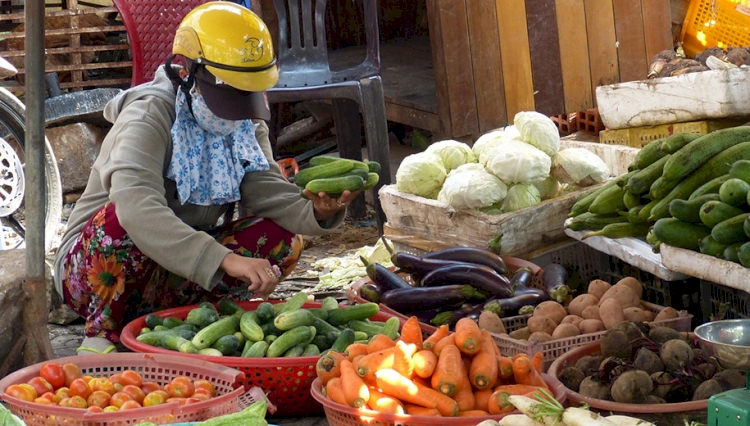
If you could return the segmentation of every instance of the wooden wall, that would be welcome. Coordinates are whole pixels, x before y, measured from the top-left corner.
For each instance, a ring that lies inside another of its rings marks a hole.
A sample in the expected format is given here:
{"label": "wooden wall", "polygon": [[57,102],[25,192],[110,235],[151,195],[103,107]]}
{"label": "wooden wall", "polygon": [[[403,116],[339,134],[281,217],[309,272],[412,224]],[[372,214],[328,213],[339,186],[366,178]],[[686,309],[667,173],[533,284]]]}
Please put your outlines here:
{"label": "wooden wall", "polygon": [[657,51],[672,48],[669,0],[435,0],[426,2],[428,16],[442,136],[453,138],[479,134],[510,123],[517,112],[524,110],[536,110],[549,116],[585,110],[595,106],[595,90],[597,86],[619,82],[645,79],[649,60]]}

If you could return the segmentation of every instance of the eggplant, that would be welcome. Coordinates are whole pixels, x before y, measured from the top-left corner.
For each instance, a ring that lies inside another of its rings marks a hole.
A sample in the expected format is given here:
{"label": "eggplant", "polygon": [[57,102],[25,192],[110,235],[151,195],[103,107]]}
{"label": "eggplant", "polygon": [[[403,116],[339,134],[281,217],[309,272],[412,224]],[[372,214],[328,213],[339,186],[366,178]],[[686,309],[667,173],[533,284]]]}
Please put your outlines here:
{"label": "eggplant", "polygon": [[513,277],[510,281],[511,286],[514,290],[521,288],[528,288],[531,283],[533,276],[533,274],[529,268],[522,268],[517,270]]}
{"label": "eggplant", "polygon": [[419,287],[395,289],[384,292],[381,298],[381,303],[399,312],[406,311],[413,311],[419,309],[426,310],[445,307],[462,303],[468,299],[479,298],[486,298],[472,286],[468,285],[457,285],[459,284],[439,287]]}
{"label": "eggplant", "polygon": [[445,311],[438,314],[429,322],[436,327],[443,325],[447,325],[451,328],[461,319],[466,317],[471,318],[476,321],[481,313],[483,305],[479,304],[477,305],[463,305],[460,309],[451,311]]}
{"label": "eggplant", "polygon": [[364,299],[370,302],[379,303],[382,293],[382,291],[380,287],[374,283],[366,283],[360,287],[359,291],[359,295]]}
{"label": "eggplant", "polygon": [[471,247],[454,247],[434,252],[427,253],[422,257],[425,259],[431,259],[451,261],[457,261],[486,266],[492,269],[500,275],[507,273],[507,266],[500,256],[488,250]]}
{"label": "eggplant", "polygon": [[545,291],[548,293],[552,300],[562,304],[567,298],[570,292],[570,290],[567,284],[567,270],[562,265],[555,263],[550,263],[543,268],[543,283]]}
{"label": "eggplant", "polygon": [[512,297],[506,298],[494,298],[483,303],[483,310],[488,310],[496,314],[501,318],[506,317],[519,315],[519,311],[526,306],[535,306],[544,301],[550,300],[549,295],[544,290],[533,288],[518,288]]}
{"label": "eggplant", "polygon": [[459,265],[450,265],[439,268],[425,275],[421,282],[422,286],[427,287],[441,286],[459,284],[468,284],[486,293],[491,297],[496,297],[500,298],[513,296],[513,291],[510,282],[505,276],[499,274],[491,268],[485,266],[477,265],[457,264]]}
{"label": "eggplant", "polygon": [[441,267],[453,264],[468,264],[465,262],[451,260],[431,259],[414,255],[406,252],[397,252],[386,242],[385,237],[381,237],[384,245],[390,254],[390,258],[392,263],[403,271],[411,274],[417,281],[433,270]]}
{"label": "eggplant", "polygon": [[398,312],[407,317],[413,316],[417,317],[418,321],[422,323],[429,324],[434,317],[438,314],[444,310],[442,306],[440,309],[416,310]]}
{"label": "eggplant", "polygon": [[390,290],[402,288],[407,289],[412,287],[411,285],[398,275],[389,269],[377,263],[368,261],[363,256],[359,256],[366,268],[366,272],[368,276],[372,281],[383,289],[383,292]]}

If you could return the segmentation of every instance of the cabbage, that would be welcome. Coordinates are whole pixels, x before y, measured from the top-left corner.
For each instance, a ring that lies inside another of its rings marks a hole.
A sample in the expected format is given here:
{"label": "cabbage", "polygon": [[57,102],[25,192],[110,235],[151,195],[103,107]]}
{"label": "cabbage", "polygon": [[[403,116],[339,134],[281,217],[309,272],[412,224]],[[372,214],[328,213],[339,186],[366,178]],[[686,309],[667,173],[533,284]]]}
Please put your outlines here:
{"label": "cabbage", "polygon": [[502,201],[505,197],[507,192],[507,185],[494,175],[488,172],[482,165],[475,163],[469,163],[461,166],[449,173],[438,195],[437,199],[450,205],[456,209],[479,209],[487,207]]}
{"label": "cabbage", "polygon": [[551,175],[563,183],[568,183],[580,186],[588,186],[598,183],[604,182],[610,175],[610,170],[606,163],[598,156],[592,152],[584,148],[568,148],[559,152],[553,157],[552,162]]}
{"label": "cabbage", "polygon": [[410,155],[404,158],[399,167],[396,173],[396,188],[400,191],[434,199],[437,195],[446,178],[447,173],[440,157],[433,153],[421,152],[419,153]]}
{"label": "cabbage", "polygon": [[494,146],[501,140],[520,139],[520,134],[514,126],[509,126],[502,129],[494,130],[479,137],[474,143],[472,147],[472,150],[479,161],[482,162],[480,158],[483,152],[487,150],[487,148]]}
{"label": "cabbage", "polygon": [[502,207],[503,211],[507,213],[535,205],[541,202],[541,195],[534,185],[530,184],[519,184],[511,186],[508,190],[507,195],[503,202]]}
{"label": "cabbage", "polygon": [[540,193],[542,201],[544,200],[556,197],[560,189],[560,185],[558,181],[551,176],[539,182],[534,182],[533,184],[537,189]]}
{"label": "cabbage", "polygon": [[549,176],[551,161],[550,157],[538,149],[526,143],[516,140],[509,140],[501,143],[492,148],[483,154],[487,159],[485,166],[492,173],[508,184],[519,183],[529,183],[541,181],[545,179]]}
{"label": "cabbage", "polygon": [[477,159],[471,148],[467,144],[453,140],[444,140],[442,141],[436,142],[428,146],[425,152],[436,154],[440,157],[448,172],[466,163],[476,163]]}
{"label": "cabbage", "polygon": [[521,135],[522,140],[536,147],[548,155],[553,156],[559,151],[560,141],[559,132],[557,127],[549,117],[535,111],[521,111],[514,116],[514,124],[518,129]]}

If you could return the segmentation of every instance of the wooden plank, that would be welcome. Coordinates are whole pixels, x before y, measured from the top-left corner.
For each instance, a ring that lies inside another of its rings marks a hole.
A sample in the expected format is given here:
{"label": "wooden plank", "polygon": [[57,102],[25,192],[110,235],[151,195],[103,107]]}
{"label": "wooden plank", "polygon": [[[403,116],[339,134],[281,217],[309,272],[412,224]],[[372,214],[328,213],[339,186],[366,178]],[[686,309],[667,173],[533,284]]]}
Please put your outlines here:
{"label": "wooden plank", "polygon": [[446,70],[446,50],[443,44],[443,29],[441,24],[440,15],[441,11],[437,1],[426,1],[425,6],[427,14],[430,36],[432,59],[432,63],[434,67],[434,73],[440,130],[433,136],[437,138],[449,137],[452,133],[452,126],[448,101],[448,84]]}
{"label": "wooden plank", "polygon": [[509,121],[511,121],[517,112],[535,109],[534,91],[531,67],[530,49],[524,0],[495,0],[500,38],[500,46],[502,61],[503,80],[505,89],[505,103]]}
{"label": "wooden plank", "polygon": [[467,12],[464,0],[435,0],[439,5],[444,48],[446,53],[445,58],[445,64],[448,86],[448,97],[452,127],[451,137],[468,135],[477,133],[479,129],[477,115],[476,95],[474,87],[473,71],[468,29]]}
{"label": "wooden plank", "polygon": [[618,50],[618,58],[621,81],[633,81],[645,79],[648,71],[648,62],[646,58],[645,39],[641,3],[633,0],[613,0],[613,4]]}
{"label": "wooden plank", "polygon": [[643,14],[645,38],[646,59],[650,61],[653,56],[660,51],[673,48],[671,25],[670,4],[670,0],[641,0]]}
{"label": "wooden plank", "polygon": [[558,36],[558,27],[555,9],[555,0],[526,0],[526,14],[528,29],[532,77],[534,92],[535,110],[549,116],[562,114],[569,110],[565,110],[563,78],[561,60],[560,40]]}
{"label": "wooden plank", "polygon": [[558,27],[559,42],[563,53],[561,57],[562,77],[564,86],[565,112],[572,112],[586,110],[594,105],[591,83],[587,32],[586,34],[584,0],[556,0],[555,5]]}
{"label": "wooden plank", "polygon": [[584,0],[587,36],[588,42],[591,83],[592,90],[595,91],[597,86],[612,84],[619,82],[619,66],[617,58],[617,50],[613,6],[611,1],[595,0]]}
{"label": "wooden plank", "polygon": [[747,268],[737,263],[706,255],[698,252],[674,247],[663,244],[659,247],[663,264],[672,270],[692,276],[700,279],[709,281],[747,292],[750,292],[750,269]]}
{"label": "wooden plank", "polygon": [[494,7],[494,0],[466,0],[469,34],[478,120],[479,132],[483,132],[506,125],[508,121],[504,102],[498,102],[504,98],[504,90],[502,76],[502,69],[496,11]]}
{"label": "wooden plank", "polygon": [[396,102],[389,102],[386,98],[386,117],[389,121],[393,121],[429,131],[434,134],[440,132],[440,122],[437,114],[408,107]]}

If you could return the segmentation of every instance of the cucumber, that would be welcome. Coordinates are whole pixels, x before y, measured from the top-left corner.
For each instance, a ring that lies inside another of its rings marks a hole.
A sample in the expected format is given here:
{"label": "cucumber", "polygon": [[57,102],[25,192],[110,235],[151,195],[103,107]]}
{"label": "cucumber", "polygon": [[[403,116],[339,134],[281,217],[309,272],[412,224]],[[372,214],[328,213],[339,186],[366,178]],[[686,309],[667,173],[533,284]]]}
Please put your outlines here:
{"label": "cucumber", "polygon": [[196,349],[200,350],[209,347],[220,338],[223,336],[234,334],[239,328],[240,318],[233,315],[231,316],[226,316],[202,329],[193,337],[192,342]]}
{"label": "cucumber", "polygon": [[243,347],[246,340],[247,340],[244,335],[241,331],[238,331],[233,334],[238,340],[240,347]]}
{"label": "cucumber", "polygon": [[326,309],[320,308],[308,308],[307,310],[312,313],[315,317],[319,318],[325,321],[326,320],[328,319],[328,312]]}
{"label": "cucumber", "polygon": [[601,230],[603,227],[612,223],[618,223],[628,221],[628,218],[619,214],[601,215],[593,214],[595,213],[586,212],[573,218],[568,224],[569,228],[574,231],[591,230]]}
{"label": "cucumber", "polygon": [[658,204],[660,203],[660,200],[653,200],[643,206],[643,208],[638,212],[638,216],[640,221],[645,222],[649,220],[651,213],[652,209]]}
{"label": "cucumber", "polygon": [[634,194],[626,189],[623,195],[623,200],[625,207],[629,210],[637,206],[642,206],[641,197],[638,195]]}
{"label": "cucumber", "polygon": [[392,317],[386,320],[384,327],[383,325],[382,333],[391,339],[396,340],[399,336],[400,322],[397,317]]}
{"label": "cucumber", "polygon": [[375,315],[379,312],[378,304],[370,302],[367,303],[354,305],[339,308],[330,311],[328,322],[334,325],[344,325],[353,320],[363,320],[371,317]]}
{"label": "cucumber", "polygon": [[353,343],[354,343],[355,339],[354,331],[346,327],[340,334],[332,344],[330,349],[333,351],[338,352],[343,354],[347,347]]}
{"label": "cucumber", "polygon": [[720,154],[741,143],[750,141],[750,127],[740,126],[741,127],[728,128],[715,131],[702,136],[692,141],[678,151],[674,153],[664,166],[663,177],[668,180],[682,180],[693,172],[697,170],[703,165]]}
{"label": "cucumber", "polygon": [[250,358],[256,358],[265,357],[267,351],[270,345],[270,344],[262,340],[255,342],[246,341],[241,357]]}
{"label": "cucumber", "polygon": [[602,215],[615,213],[622,210],[626,210],[623,198],[623,189],[616,185],[615,185],[600,193],[594,200],[589,207],[588,212]]}
{"label": "cucumber", "polygon": [[747,202],[748,192],[750,192],[750,184],[740,179],[734,178],[730,178],[722,184],[719,190],[720,200],[725,203],[737,207],[741,207],[748,204]]}
{"label": "cucumber", "polygon": [[147,333],[152,331],[151,329],[147,327],[143,327],[139,332],[139,334],[142,334]]}
{"label": "cucumber", "polygon": [[316,335],[313,339],[311,345],[317,346],[319,350],[325,350],[329,348],[335,339],[333,341],[329,341],[327,337],[324,335]]}
{"label": "cucumber", "polygon": [[300,309],[307,303],[308,297],[307,293],[302,292],[298,292],[290,298],[286,300],[284,304],[276,313],[277,316],[284,313]]}
{"label": "cucumber", "polygon": [[217,309],[212,303],[208,302],[201,302],[198,307],[212,310],[218,313]]}
{"label": "cucumber", "polygon": [[311,180],[305,187],[305,188],[315,194],[323,192],[331,196],[337,197],[345,191],[356,191],[363,188],[365,180],[358,176],[349,176],[334,177]]}
{"label": "cucumber", "polygon": [[172,350],[178,351],[182,353],[189,353],[193,354],[197,353],[197,349],[191,342],[191,341],[184,338],[175,332],[167,332],[164,336],[162,342],[162,347]]}
{"label": "cucumber", "polygon": [[746,183],[750,183],[750,160],[739,160],[733,163],[729,171],[729,175],[733,178],[740,179],[746,182]]}
{"label": "cucumber", "polygon": [[245,337],[249,341],[258,341],[263,340],[264,336],[264,332],[260,325],[258,324],[257,320],[258,316],[255,312],[247,311],[241,317],[239,323],[239,328],[241,332]]}
{"label": "cucumber", "polygon": [[642,219],[641,219],[640,215],[639,215],[641,211],[645,206],[640,205],[642,206],[636,206],[628,210],[627,215],[625,216],[628,222],[635,223],[642,223],[646,222],[646,220]]}
{"label": "cucumber", "polygon": [[153,327],[153,331],[166,331],[171,329],[163,325],[157,325]]}
{"label": "cucumber", "polygon": [[745,267],[750,267],[750,243],[746,243],[742,244],[739,249],[737,254],[740,263]]}
{"label": "cucumber", "polygon": [[215,342],[211,345],[211,348],[217,349],[224,355],[231,355],[240,348],[240,341],[234,334],[230,334],[221,337]]}
{"label": "cucumber", "polygon": [[699,211],[700,219],[703,224],[709,228],[713,228],[719,223],[742,214],[745,212],[738,208],[719,201],[708,201],[702,205]]}
{"label": "cucumber", "polygon": [[380,163],[379,163],[375,161],[365,161],[365,163],[368,167],[369,172],[378,174],[380,173],[382,169]]}
{"label": "cucumber", "polygon": [[196,333],[192,331],[188,330],[170,330],[172,329],[164,331],[153,331],[146,333],[141,334],[136,337],[138,341],[149,345],[157,347],[162,345],[162,341],[167,334],[172,334],[177,335],[185,339],[192,339]]}
{"label": "cucumber", "polygon": [[278,338],[278,335],[270,334],[268,335],[266,335],[263,340],[264,341],[270,345],[272,342]]}
{"label": "cucumber", "polygon": [[337,176],[337,177],[350,176],[357,176],[363,179],[363,181],[367,181],[367,180],[369,176],[369,172],[360,168],[355,168],[350,171],[342,175]]}
{"label": "cucumber", "polygon": [[309,326],[299,326],[287,331],[282,334],[275,340],[271,343],[265,355],[270,358],[279,357],[292,347],[301,343],[305,343],[311,340],[311,331]]}
{"label": "cucumber", "polygon": [[308,344],[302,343],[294,346],[288,349],[282,356],[285,357],[298,357],[302,355],[307,345]]}
{"label": "cucumber", "polygon": [[310,343],[312,344],[309,344],[305,347],[301,356],[315,356],[320,355],[320,349],[317,345]]}
{"label": "cucumber", "polygon": [[706,194],[713,193],[718,194],[721,186],[725,181],[731,178],[730,174],[725,174],[709,181],[699,187],[692,193],[688,199],[690,200]]}
{"label": "cucumber", "polygon": [[671,216],[686,222],[697,223],[701,223],[700,212],[702,206],[709,201],[716,201],[720,198],[718,194],[706,194],[691,200],[676,199],[669,203],[669,212]]}
{"label": "cucumber", "polygon": [[180,325],[184,324],[184,320],[174,317],[167,317],[163,319],[162,325],[169,328],[173,328]]}
{"label": "cucumber", "polygon": [[600,236],[613,239],[629,237],[645,237],[649,230],[651,224],[646,222],[634,223],[627,221],[620,223],[614,223],[606,226],[600,230],[585,235],[582,239],[587,239],[591,237]]}
{"label": "cucumber", "polygon": [[717,242],[710,234],[708,236],[702,239],[699,247],[699,251],[703,254],[716,257],[722,257],[725,250],[728,246],[728,244],[724,244]]}
{"label": "cucumber", "polygon": [[264,336],[274,335],[277,336],[281,335],[283,332],[275,327],[275,326],[272,320],[268,322],[264,323],[260,326]]}
{"label": "cucumber", "polygon": [[282,313],[276,316],[274,320],[274,326],[280,330],[285,331],[290,330],[298,326],[311,326],[315,317],[311,312],[305,309],[300,309],[294,311]]}
{"label": "cucumber", "polygon": [[294,176],[294,181],[296,185],[303,188],[307,187],[308,183],[314,180],[328,178],[346,173],[353,169],[354,165],[351,160],[343,159],[335,159],[337,160],[317,166],[309,167],[302,170]]}
{"label": "cucumber", "polygon": [[369,322],[358,320],[353,320],[348,322],[348,327],[357,332],[364,332],[368,337],[372,337],[378,334],[383,334],[383,326],[373,324]]}
{"label": "cucumber", "polygon": [[568,216],[572,218],[588,211],[590,206],[599,194],[611,187],[625,182],[638,171],[635,170],[614,179],[588,192],[584,195],[571,207],[571,211]]}
{"label": "cucumber", "polygon": [[188,330],[194,332],[194,333],[198,331],[200,329],[196,326],[191,324],[184,323],[170,328],[172,330]]}
{"label": "cucumber", "polygon": [[266,322],[274,318],[275,312],[272,304],[268,302],[261,302],[256,309],[256,311],[258,318],[261,322]]}
{"label": "cucumber", "polygon": [[740,243],[736,243],[728,245],[724,250],[722,258],[726,260],[731,262],[740,263],[739,254],[740,247],[746,243],[742,242]]}
{"label": "cucumber", "polygon": [[664,165],[669,157],[669,155],[667,155],[645,168],[642,169],[629,178],[625,187],[626,190],[631,193],[637,195],[648,193],[653,183],[661,176]]}
{"label": "cucumber", "polygon": [[339,308],[339,304],[337,300],[333,297],[331,296],[327,296],[329,297],[324,298],[322,302],[321,303],[321,307],[324,309],[328,310],[335,309]]}
{"label": "cucumber", "polygon": [[689,143],[696,139],[702,135],[695,133],[677,133],[663,139],[661,146],[662,151],[668,154],[672,154],[676,152],[681,149]]}
{"label": "cucumber", "polygon": [[187,316],[185,322],[192,324],[200,328],[204,328],[213,323],[219,320],[219,317],[217,311],[203,307],[199,307],[193,309],[189,311]]}
{"label": "cucumber", "polygon": [[341,332],[341,330],[333,326],[327,322],[323,320],[318,318],[314,318],[312,324],[316,329],[318,335],[326,335],[329,333],[333,333],[335,336],[333,340],[335,340]]}
{"label": "cucumber", "polygon": [[[309,165],[314,167],[342,160],[342,157],[337,157],[322,155],[314,157],[309,160]],[[345,159],[352,162],[355,169],[364,170],[369,170],[369,167],[366,162],[350,159]]]}
{"label": "cucumber", "polygon": [[223,356],[224,354],[220,351],[214,348],[205,348],[198,351],[196,352],[200,355],[207,356]]}
{"label": "cucumber", "polygon": [[374,187],[379,181],[379,174],[377,173],[371,173],[373,172],[369,173],[365,181],[364,185],[362,189],[364,190],[368,190]]}
{"label": "cucumber", "polygon": [[662,176],[655,180],[651,186],[649,192],[650,197],[653,199],[660,199],[664,197],[670,193],[680,182],[679,180],[667,180]]}
{"label": "cucumber", "polygon": [[354,331],[355,342],[358,341],[368,341],[371,336],[370,337],[367,333],[360,331]]}
{"label": "cucumber", "polygon": [[717,242],[729,245],[734,243],[746,241],[749,239],[745,234],[744,227],[745,220],[750,217],[750,213],[744,213],[723,221],[715,225],[711,230],[711,235]]}
{"label": "cucumber", "polygon": [[161,317],[157,315],[152,313],[153,314],[148,314],[145,319],[145,324],[147,328],[153,329],[154,327],[163,325],[164,319]]}
{"label": "cucumber", "polygon": [[639,150],[630,166],[628,168],[629,171],[639,170],[647,167],[666,155],[666,154],[661,148],[664,139],[659,139],[651,142]]}
{"label": "cucumber", "polygon": [[697,251],[699,250],[701,240],[711,234],[711,230],[701,225],[693,224],[673,218],[663,218],[656,221],[653,228],[654,235],[659,241],[672,246]]}
{"label": "cucumber", "polygon": [[219,313],[223,315],[232,315],[238,312],[244,312],[244,309],[239,306],[235,301],[228,297],[222,297],[218,302],[216,307]]}

